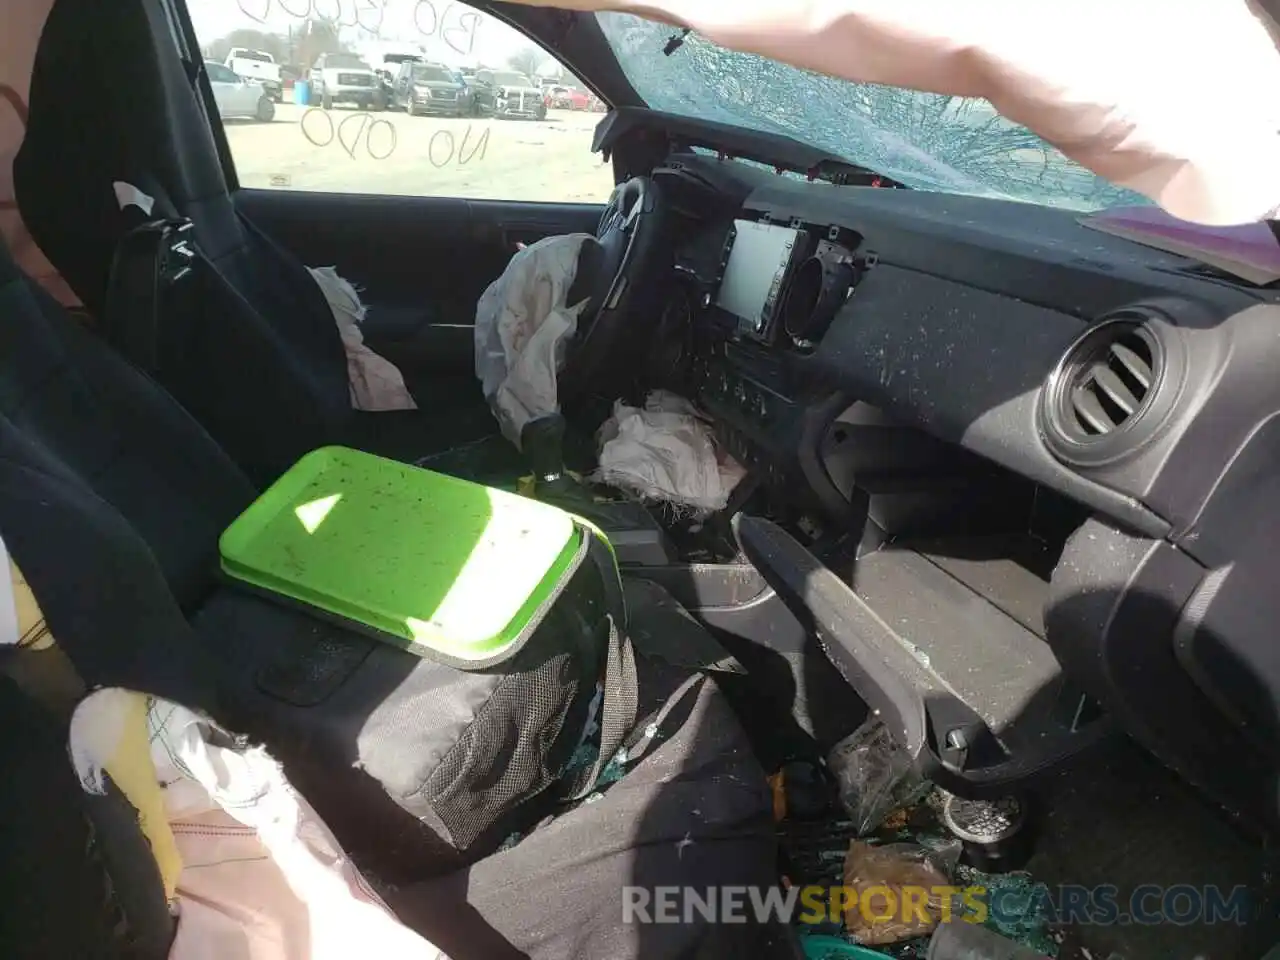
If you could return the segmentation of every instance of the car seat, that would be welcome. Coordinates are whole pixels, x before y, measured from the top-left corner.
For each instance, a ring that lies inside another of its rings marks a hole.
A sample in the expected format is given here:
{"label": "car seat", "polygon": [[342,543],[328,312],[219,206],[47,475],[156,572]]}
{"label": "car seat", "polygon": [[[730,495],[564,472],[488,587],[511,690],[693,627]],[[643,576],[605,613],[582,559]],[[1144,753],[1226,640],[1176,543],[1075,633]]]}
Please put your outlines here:
{"label": "car seat", "polygon": [[89,960],[161,960],[167,956],[176,924],[166,902],[161,878],[134,811],[112,786],[103,796],[83,792],[67,755],[66,726],[8,677],[0,675],[0,762],[9,773],[0,787],[0,868],[5,872],[5,896],[0,899],[0,938],[8,957],[74,957]]}
{"label": "car seat", "polygon": [[[50,619],[64,608],[80,612],[89,599],[104,606],[92,613],[76,612],[55,631],[90,685],[125,685],[140,664],[165,673],[182,695],[169,698],[201,708],[213,702],[214,686],[241,729],[274,739],[279,757],[302,771],[296,781],[336,830],[342,822],[366,833],[371,847],[397,847],[404,867],[420,866],[433,849],[414,819],[389,799],[387,786],[420,762],[422,732],[438,715],[439,691],[418,658],[395,647],[218,583],[215,575],[217,537],[257,495],[252,484],[197,423],[157,386],[80,325],[0,251],[0,466],[13,471],[10,486],[0,485],[0,530],[23,571],[52,597]],[[133,608],[159,602],[157,608],[135,625]],[[71,579],[66,576],[80,562],[90,565]],[[107,624],[105,638],[86,628]]]}
{"label": "car seat", "polygon": [[[306,451],[338,442],[408,461],[496,431],[491,419],[478,403],[469,417],[410,411],[366,413],[352,411],[345,353],[329,305],[305,266],[237,212],[220,161],[218,145],[198,91],[200,62],[183,62],[169,41],[174,35],[163,6],[138,0],[103,5],[84,0],[56,0],[38,45],[30,87],[28,132],[13,165],[17,204],[34,239],[100,323],[108,310],[108,280],[123,238],[145,218],[191,220],[191,241],[201,254],[198,280],[179,308],[164,312],[165,364],[147,372],[161,382],[255,481],[264,485]],[[119,205],[113,185],[119,181],[143,190],[155,203],[148,212]],[[93,97],[84,96],[83,76],[99,77]]]}

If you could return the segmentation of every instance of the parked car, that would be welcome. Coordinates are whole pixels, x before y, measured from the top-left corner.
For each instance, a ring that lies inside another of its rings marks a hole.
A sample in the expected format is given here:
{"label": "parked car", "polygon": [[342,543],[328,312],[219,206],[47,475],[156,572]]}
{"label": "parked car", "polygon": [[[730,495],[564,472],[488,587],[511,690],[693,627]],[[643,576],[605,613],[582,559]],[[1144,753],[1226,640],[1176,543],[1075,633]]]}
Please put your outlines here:
{"label": "parked car", "polygon": [[393,87],[404,63],[424,62],[425,58],[419,54],[391,52],[393,53],[385,53],[379,58],[371,61],[376,75],[389,87]]}
{"label": "parked car", "polygon": [[580,111],[588,111],[591,107],[591,96],[582,90],[562,85],[556,85],[547,89],[547,98],[550,106],[557,109],[566,109]]}
{"label": "parked car", "polygon": [[429,114],[459,116],[469,115],[472,111],[473,97],[470,89],[454,72],[443,66],[436,64],[416,62],[406,62],[401,65],[399,73],[393,84],[390,105],[394,108],[402,108],[410,115]]}
{"label": "parked car", "polygon": [[274,119],[275,104],[261,82],[240,77],[224,64],[207,60],[205,67],[220,117],[224,119],[233,118],[250,118],[264,122]]}
{"label": "parked car", "polygon": [[283,83],[280,66],[268,52],[248,48],[236,47],[231,49],[224,63],[229,68],[239,77],[260,82],[268,95],[277,103],[283,99]]}
{"label": "parked car", "polygon": [[542,120],[546,118],[547,107],[542,90],[525,75],[512,71],[479,70],[470,86],[474,98],[473,111],[477,114],[491,115],[500,118],[522,118]]}
{"label": "parked car", "polygon": [[312,95],[319,98],[321,105],[327,110],[337,103],[355,104],[365,110],[379,109],[386,104],[376,75],[368,63],[357,55],[349,53],[328,53],[318,57],[309,73]]}

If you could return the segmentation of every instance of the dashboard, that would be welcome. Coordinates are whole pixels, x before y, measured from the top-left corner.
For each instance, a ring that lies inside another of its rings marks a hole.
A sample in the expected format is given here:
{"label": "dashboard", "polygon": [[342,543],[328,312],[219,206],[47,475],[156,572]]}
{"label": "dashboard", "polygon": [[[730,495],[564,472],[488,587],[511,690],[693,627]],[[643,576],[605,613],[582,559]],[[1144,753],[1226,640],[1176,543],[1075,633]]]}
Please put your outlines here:
{"label": "dashboard", "polygon": [[[1280,614],[1271,558],[1280,530],[1280,291],[1249,286],[1189,260],[1086,229],[1073,211],[786,173],[766,142],[750,161],[697,147],[666,129],[666,153],[647,167],[677,217],[670,307],[691,332],[682,365],[689,391],[714,420],[724,444],[765,484],[782,489],[833,524],[867,521],[876,562],[857,561],[850,583],[883,622],[924,621],[921,602],[900,612],[904,592],[928,593],[923,580],[905,578],[922,556],[951,574],[928,604],[963,587],[965,610],[984,603],[1002,613],[1001,626],[1035,641],[1126,730],[1189,779],[1213,791],[1227,806],[1275,821],[1280,765],[1280,651],[1270,633]],[[877,568],[897,587],[875,599]],[[997,703],[982,717],[994,730],[1001,721]]]}

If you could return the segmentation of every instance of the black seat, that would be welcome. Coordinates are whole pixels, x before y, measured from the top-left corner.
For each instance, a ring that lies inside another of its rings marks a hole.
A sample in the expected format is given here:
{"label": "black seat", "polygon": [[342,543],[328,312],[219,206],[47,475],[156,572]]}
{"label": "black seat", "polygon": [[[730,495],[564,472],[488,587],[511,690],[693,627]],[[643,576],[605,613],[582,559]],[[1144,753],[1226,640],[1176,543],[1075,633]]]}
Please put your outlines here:
{"label": "black seat", "polygon": [[[130,0],[104,5],[88,0],[58,0],[53,6],[38,47],[31,81],[29,129],[14,164],[15,191],[23,217],[37,243],[95,317],[106,316],[109,278],[122,239],[146,216],[136,208],[121,210],[112,184],[119,181],[138,187],[155,200],[150,216],[189,219],[202,262],[180,307],[163,316],[164,360],[152,373],[257,483],[266,484],[305,452],[328,443],[342,443],[409,461],[497,431],[481,404],[471,404],[468,417],[421,412],[359,413],[351,408],[345,353],[329,306],[305,266],[236,211],[197,89],[173,46],[163,5]],[[106,78],[88,99],[81,88],[84,75]]]}
{"label": "black seat", "polygon": [[[357,860],[394,884],[449,873],[453,864],[390,795],[420,761],[422,731],[438,721],[440,692],[412,654],[218,583],[215,546],[220,531],[255,494],[252,485],[202,428],[155,383],[134,370],[24,276],[0,249],[0,532],[40,603],[53,634],[88,686],[128,686],[191,705],[264,742]],[[592,915],[613,910],[617,878],[671,882],[697,862],[703,882],[769,884],[775,855],[764,776],[721,694],[710,680],[699,677],[697,704],[667,744],[626,776],[635,789],[608,795],[592,816],[565,814],[556,833],[535,845],[521,867],[538,874],[551,836],[571,836],[574,851],[598,847],[614,885],[595,883]],[[512,938],[548,936],[547,905],[533,900]],[[670,842],[634,845],[628,831],[652,810],[660,817],[647,828]],[[415,914],[440,895],[425,890],[404,909],[433,930],[439,920]],[[677,839],[716,839],[673,861]],[[693,791],[703,812],[693,817],[677,790]],[[567,862],[561,879],[569,886],[581,868]],[[580,918],[602,936],[611,926]],[[510,855],[493,868],[511,873]],[[615,835],[591,816],[619,825]],[[694,928],[663,937],[699,936]],[[676,768],[684,786],[668,784]]]}
{"label": "black seat", "polygon": [[13,427],[5,443],[27,442],[45,456],[45,469],[82,482],[137,529],[159,563],[172,593],[185,607],[192,608],[209,593],[218,534],[257,496],[253,485],[199,425],[151,381],[114,354],[38,286],[21,274],[6,252],[0,251],[0,412]]}

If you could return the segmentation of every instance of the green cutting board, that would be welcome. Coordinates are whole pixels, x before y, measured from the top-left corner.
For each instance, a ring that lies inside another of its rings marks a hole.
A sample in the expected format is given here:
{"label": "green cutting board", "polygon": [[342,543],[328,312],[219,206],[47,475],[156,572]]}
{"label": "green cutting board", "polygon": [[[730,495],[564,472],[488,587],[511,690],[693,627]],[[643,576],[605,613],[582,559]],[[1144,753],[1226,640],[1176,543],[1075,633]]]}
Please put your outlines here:
{"label": "green cutting board", "polygon": [[305,455],[229,526],[220,539],[221,567],[227,575],[257,588],[367,627],[417,653],[434,652],[459,662],[492,662],[523,641],[525,629],[554,598],[579,561],[584,536],[570,514],[530,499],[344,447],[325,447]]}

